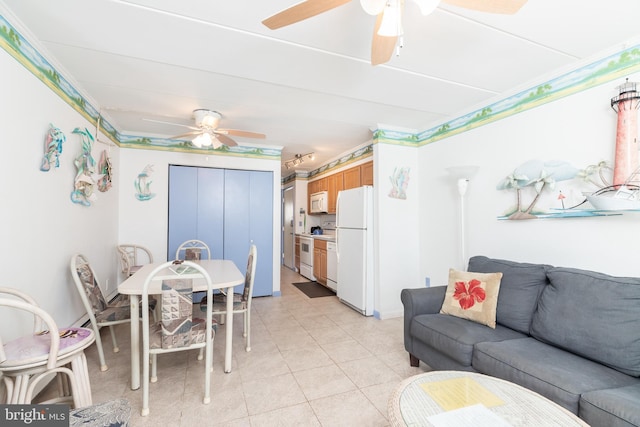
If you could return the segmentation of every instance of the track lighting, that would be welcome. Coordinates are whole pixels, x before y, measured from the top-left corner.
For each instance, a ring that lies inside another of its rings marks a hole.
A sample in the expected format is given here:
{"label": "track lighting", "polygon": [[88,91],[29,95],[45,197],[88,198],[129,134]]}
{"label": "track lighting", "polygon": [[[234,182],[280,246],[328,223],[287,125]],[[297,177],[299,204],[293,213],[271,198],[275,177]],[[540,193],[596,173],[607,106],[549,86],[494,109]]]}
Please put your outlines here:
{"label": "track lighting", "polygon": [[297,154],[291,159],[284,162],[285,167],[288,169],[299,166],[301,164],[306,160],[304,159],[314,160],[315,156],[315,153],[311,152],[312,153],[302,154]]}

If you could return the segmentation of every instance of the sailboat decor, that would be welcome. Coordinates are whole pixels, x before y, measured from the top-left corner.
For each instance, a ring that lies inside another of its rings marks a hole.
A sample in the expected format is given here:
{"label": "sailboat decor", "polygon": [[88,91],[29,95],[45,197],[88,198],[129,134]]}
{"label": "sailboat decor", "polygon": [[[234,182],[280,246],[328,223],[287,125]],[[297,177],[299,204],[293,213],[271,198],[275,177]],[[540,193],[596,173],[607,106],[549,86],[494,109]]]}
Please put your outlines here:
{"label": "sailboat decor", "polygon": [[153,171],[153,164],[148,164],[144,169],[137,177],[134,183],[137,192],[135,195],[136,198],[141,201],[146,201],[152,199],[156,194],[151,192],[150,187],[152,181],[150,176]]}

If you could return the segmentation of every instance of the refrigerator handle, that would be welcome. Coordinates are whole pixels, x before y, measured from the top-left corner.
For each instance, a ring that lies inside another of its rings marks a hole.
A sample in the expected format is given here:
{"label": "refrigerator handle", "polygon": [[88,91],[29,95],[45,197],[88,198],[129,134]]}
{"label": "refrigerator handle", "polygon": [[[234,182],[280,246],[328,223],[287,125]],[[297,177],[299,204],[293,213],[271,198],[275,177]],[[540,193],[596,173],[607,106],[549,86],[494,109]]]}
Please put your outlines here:
{"label": "refrigerator handle", "polygon": [[337,193],[336,202],[336,223],[335,225],[337,229],[340,225],[340,192]]}
{"label": "refrigerator handle", "polygon": [[340,246],[338,242],[339,241],[340,229],[339,221],[340,215],[340,192],[337,193],[336,204],[336,225],[335,223],[336,231],[336,256],[337,262],[339,262],[340,256]]}

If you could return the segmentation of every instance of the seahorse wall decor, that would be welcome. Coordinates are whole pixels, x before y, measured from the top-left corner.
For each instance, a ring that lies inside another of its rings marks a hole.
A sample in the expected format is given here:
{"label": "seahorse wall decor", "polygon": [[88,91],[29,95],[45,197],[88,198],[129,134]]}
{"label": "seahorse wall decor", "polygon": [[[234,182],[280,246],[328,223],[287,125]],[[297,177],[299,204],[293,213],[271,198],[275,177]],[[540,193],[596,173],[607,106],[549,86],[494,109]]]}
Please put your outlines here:
{"label": "seahorse wall decor", "polygon": [[108,152],[105,148],[102,153],[100,159],[98,163],[98,170],[100,174],[100,177],[97,181],[98,190],[101,192],[106,192],[111,188],[112,184],[112,169],[111,160]]}
{"label": "seahorse wall decor", "polygon": [[390,191],[388,196],[392,198],[403,199],[407,199],[406,191],[408,184],[410,176],[410,167],[396,167],[392,176],[389,177],[392,187],[391,191]]}
{"label": "seahorse wall decor", "polygon": [[86,128],[83,130],[79,128],[75,128],[72,133],[79,134],[82,139],[82,152],[78,155],[74,161],[77,171],[75,179],[74,189],[71,194],[71,201],[77,204],[81,204],[85,206],[90,206],[97,198],[94,192],[95,182],[94,178],[95,172],[95,161],[91,155],[91,151],[94,138]]}
{"label": "seahorse wall decor", "polygon": [[53,163],[55,168],[59,168],[59,157],[62,152],[62,146],[66,139],[65,134],[58,128],[51,124],[49,130],[45,138],[45,154],[40,169],[41,171],[46,172],[50,170]]}
{"label": "seahorse wall decor", "polygon": [[151,193],[150,186],[152,182],[150,176],[153,171],[153,164],[148,164],[144,169],[137,177],[134,183],[137,192],[135,195],[136,198],[141,201],[146,201],[152,199],[157,194]]}

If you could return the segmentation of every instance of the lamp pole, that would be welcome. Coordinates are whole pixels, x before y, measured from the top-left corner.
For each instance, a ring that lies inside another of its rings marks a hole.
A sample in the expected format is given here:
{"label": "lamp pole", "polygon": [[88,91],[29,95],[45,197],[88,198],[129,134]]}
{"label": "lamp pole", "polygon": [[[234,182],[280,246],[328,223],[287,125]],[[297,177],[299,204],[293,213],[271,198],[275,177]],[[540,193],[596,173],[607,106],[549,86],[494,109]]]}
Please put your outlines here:
{"label": "lamp pole", "polygon": [[465,221],[465,206],[464,201],[469,182],[469,178],[459,178],[457,181],[457,186],[460,197],[460,230],[461,264],[462,270],[466,271],[467,267],[466,264],[466,260]]}

